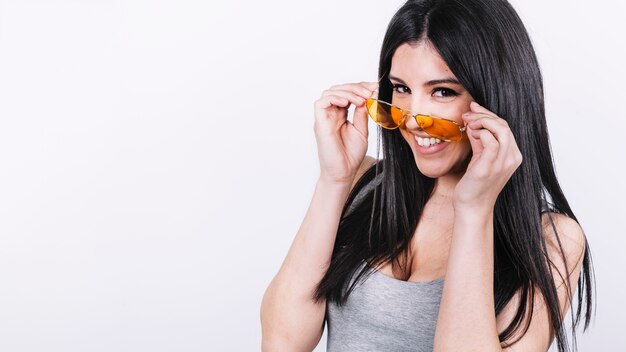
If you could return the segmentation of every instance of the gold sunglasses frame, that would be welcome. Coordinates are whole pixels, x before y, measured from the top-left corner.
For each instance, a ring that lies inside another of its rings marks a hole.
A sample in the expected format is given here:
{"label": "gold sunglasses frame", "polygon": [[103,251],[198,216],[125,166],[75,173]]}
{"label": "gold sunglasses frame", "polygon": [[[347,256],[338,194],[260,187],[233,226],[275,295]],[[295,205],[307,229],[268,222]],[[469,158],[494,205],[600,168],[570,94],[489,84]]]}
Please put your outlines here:
{"label": "gold sunglasses frame", "polygon": [[[379,104],[383,104],[397,109],[403,113],[403,117],[398,126],[390,128],[383,126],[377,122],[373,119],[377,125],[388,130],[394,130],[400,127],[406,120],[406,118],[414,118],[416,122],[422,129],[422,125],[418,119],[419,116],[431,118],[440,120],[452,123],[458,126],[462,137],[458,139],[462,139],[463,134],[465,133],[466,127],[465,125],[461,125],[457,122],[453,120],[448,119],[434,116],[430,115],[420,114],[414,114],[407,110],[401,108],[397,106],[381,100],[373,98],[368,98],[366,102],[369,101],[373,101]],[[369,107],[368,110],[368,116],[372,117],[369,113]],[[424,132],[428,133],[425,129]],[[442,139],[438,137],[434,138]],[[450,141],[443,139],[441,140]]]}

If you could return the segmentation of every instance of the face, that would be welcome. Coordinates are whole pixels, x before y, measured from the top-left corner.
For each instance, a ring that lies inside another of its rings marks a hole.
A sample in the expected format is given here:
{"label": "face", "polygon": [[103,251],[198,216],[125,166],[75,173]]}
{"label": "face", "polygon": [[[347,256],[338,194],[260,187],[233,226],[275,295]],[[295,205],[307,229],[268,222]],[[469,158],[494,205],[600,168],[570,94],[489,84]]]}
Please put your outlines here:
{"label": "face", "polygon": [[[470,102],[474,100],[458,81],[446,64],[435,50],[428,42],[422,41],[418,44],[403,44],[397,48],[393,56],[389,78],[393,87],[392,104],[416,114],[421,114],[444,118],[455,121],[463,126],[461,115],[470,110]],[[408,118],[400,128],[401,134],[412,149],[417,166],[424,175],[433,178],[454,174],[462,173],[471,151],[469,141],[466,136],[459,142],[445,142],[431,137],[420,128],[414,118]]]}

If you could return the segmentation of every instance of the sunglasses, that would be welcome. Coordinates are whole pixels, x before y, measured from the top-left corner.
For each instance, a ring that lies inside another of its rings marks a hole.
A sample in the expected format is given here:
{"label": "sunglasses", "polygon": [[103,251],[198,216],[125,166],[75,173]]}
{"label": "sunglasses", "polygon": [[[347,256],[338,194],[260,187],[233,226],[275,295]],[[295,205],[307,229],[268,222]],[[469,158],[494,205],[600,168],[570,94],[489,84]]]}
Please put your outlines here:
{"label": "sunglasses", "polygon": [[422,130],[432,137],[440,139],[444,141],[460,141],[463,137],[463,132],[467,128],[452,120],[421,114],[413,114],[396,106],[386,102],[372,98],[366,100],[367,111],[369,115],[377,124],[386,129],[393,130],[399,128],[407,118],[414,118]]}

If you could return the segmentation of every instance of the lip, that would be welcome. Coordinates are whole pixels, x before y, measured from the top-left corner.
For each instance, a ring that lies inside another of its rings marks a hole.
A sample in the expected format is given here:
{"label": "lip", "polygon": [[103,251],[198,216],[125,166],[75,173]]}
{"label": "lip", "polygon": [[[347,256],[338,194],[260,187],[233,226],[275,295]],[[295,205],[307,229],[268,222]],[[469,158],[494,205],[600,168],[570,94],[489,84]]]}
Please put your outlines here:
{"label": "lip", "polygon": [[[449,144],[449,142],[447,142],[443,141],[435,145],[428,147],[424,147],[419,145],[416,138],[418,137],[414,135],[414,139],[415,145],[416,150],[422,154],[431,154],[436,153],[446,148]],[[419,137],[422,138],[420,135]]]}

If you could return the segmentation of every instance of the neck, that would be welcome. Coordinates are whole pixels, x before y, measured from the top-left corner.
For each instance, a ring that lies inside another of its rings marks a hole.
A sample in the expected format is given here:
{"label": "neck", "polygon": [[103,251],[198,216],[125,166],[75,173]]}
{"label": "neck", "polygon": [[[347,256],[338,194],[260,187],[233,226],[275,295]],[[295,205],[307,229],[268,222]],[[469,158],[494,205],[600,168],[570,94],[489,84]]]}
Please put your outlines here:
{"label": "neck", "polygon": [[463,174],[450,174],[437,178],[433,191],[433,194],[431,198],[437,198],[441,200],[446,200],[452,202],[454,191]]}

